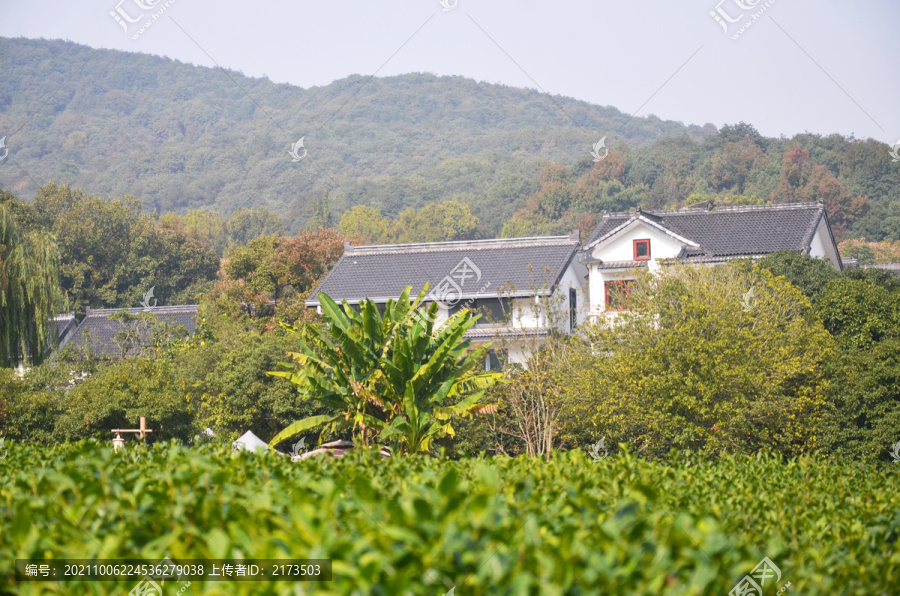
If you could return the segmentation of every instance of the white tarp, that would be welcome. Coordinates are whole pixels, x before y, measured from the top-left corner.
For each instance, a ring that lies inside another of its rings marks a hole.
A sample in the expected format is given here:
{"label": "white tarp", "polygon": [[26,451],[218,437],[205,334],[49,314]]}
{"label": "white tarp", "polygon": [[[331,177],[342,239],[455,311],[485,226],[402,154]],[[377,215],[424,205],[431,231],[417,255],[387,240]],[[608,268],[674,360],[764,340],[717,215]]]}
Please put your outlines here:
{"label": "white tarp", "polygon": [[268,450],[268,445],[251,431],[248,431],[233,443],[233,448],[236,450],[247,450],[253,452],[259,452],[260,448],[264,452]]}

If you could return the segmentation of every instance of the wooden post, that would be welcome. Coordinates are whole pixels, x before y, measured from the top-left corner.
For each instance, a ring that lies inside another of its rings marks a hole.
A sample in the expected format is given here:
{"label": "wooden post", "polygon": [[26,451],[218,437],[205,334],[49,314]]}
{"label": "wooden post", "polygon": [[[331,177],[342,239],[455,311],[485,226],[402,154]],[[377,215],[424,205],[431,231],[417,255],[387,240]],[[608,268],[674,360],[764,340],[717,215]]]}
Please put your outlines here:
{"label": "wooden post", "polygon": [[139,429],[114,429],[110,432],[117,433],[139,433],[142,440],[145,440],[146,434],[154,431],[146,427],[146,417],[140,417],[139,425]]}

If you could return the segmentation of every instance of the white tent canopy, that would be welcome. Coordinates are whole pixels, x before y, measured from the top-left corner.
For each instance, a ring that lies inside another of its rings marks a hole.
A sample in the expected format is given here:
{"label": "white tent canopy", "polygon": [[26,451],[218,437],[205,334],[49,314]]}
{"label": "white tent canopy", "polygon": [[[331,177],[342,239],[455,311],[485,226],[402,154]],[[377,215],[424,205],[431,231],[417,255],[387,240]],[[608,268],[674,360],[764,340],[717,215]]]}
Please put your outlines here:
{"label": "white tent canopy", "polygon": [[268,450],[268,445],[251,431],[248,431],[238,439],[232,443],[235,450],[247,450],[253,452],[260,452],[260,448],[264,452]]}

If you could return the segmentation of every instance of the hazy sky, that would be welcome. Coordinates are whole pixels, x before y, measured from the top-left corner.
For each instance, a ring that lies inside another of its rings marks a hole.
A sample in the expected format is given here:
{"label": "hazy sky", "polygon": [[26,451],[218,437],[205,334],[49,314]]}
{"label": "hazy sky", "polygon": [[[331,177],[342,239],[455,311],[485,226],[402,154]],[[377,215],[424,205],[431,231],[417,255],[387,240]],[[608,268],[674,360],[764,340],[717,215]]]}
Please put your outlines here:
{"label": "hazy sky", "polygon": [[[187,63],[225,67],[305,87],[324,85],[351,74],[390,75],[412,72],[461,75],[483,81],[538,89],[644,115],[652,114],[690,124],[750,122],[767,136],[790,135],[803,131],[872,137],[891,144],[900,138],[900,48],[897,44],[900,10],[899,0],[705,0],[635,1],[442,0],[452,9],[444,10],[439,0],[394,0],[387,2],[284,0],[280,2],[224,0],[0,0],[0,36],[61,38],[91,46],[168,56]],[[140,20],[125,31],[110,13],[118,9],[118,14]],[[168,3],[168,7],[152,25],[137,37],[139,26]],[[740,34],[741,23],[753,23]]]}

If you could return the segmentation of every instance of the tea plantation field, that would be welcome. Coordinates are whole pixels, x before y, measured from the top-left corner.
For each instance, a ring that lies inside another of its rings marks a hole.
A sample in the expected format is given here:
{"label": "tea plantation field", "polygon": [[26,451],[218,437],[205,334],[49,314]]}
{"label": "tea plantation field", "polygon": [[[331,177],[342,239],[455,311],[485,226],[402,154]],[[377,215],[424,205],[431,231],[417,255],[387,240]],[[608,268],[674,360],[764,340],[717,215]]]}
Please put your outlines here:
{"label": "tea plantation field", "polygon": [[595,462],[580,452],[560,453],[553,463],[524,458],[492,458],[455,461],[427,457],[383,458],[364,454],[294,463],[274,454],[262,456],[215,446],[191,448],[163,444],[114,454],[108,444],[89,441],[46,449],[13,443],[0,463],[0,581],[3,594],[128,594],[137,582],[17,582],[13,575],[14,559],[45,558],[186,560],[204,558],[333,559],[332,582],[165,582],[164,594],[316,594],[441,595],[560,594],[727,594],[767,556],[781,574],[764,579],[763,594],[844,595],[900,594],[900,465],[873,466],[811,458],[787,462],[764,456],[707,461],[675,455],[667,462],[648,462],[623,454]]}

